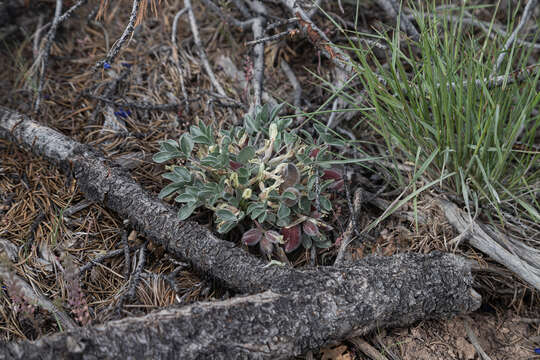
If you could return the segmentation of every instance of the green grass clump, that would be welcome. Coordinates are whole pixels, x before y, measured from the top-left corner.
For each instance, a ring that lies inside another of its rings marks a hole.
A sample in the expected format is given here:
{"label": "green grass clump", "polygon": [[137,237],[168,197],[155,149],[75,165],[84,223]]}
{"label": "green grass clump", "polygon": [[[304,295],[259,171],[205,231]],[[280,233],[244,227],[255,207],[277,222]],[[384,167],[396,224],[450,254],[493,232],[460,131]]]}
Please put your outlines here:
{"label": "green grass clump", "polygon": [[[534,144],[540,123],[538,83],[539,71],[535,65],[522,72],[527,66],[530,59],[530,50],[515,45],[508,50],[500,73],[493,73],[496,60],[506,39],[468,33],[460,22],[451,22],[443,16],[426,16],[416,18],[421,35],[417,43],[401,44],[398,32],[392,38],[381,36],[389,47],[387,58],[383,61],[377,58],[372,51],[356,48],[358,74],[367,92],[367,100],[371,106],[370,111],[364,111],[369,123],[383,139],[392,158],[417,164],[429,161],[425,174],[430,180],[441,179],[442,188],[462,195],[467,206],[472,198],[501,218],[504,212],[518,213],[536,222],[540,221],[538,198],[538,190],[540,179],[539,153]],[[496,84],[492,81],[497,74],[505,76],[504,82]],[[404,183],[398,170],[395,175],[399,182]],[[463,16],[464,8],[458,9]]]}

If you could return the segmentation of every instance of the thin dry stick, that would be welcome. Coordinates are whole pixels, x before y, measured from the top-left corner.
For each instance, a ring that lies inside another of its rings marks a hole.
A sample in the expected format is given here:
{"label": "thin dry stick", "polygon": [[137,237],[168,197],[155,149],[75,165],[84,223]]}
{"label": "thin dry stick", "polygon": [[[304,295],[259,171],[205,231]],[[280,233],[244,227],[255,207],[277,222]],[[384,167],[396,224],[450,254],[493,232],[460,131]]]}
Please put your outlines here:
{"label": "thin dry stick", "polygon": [[388,358],[383,355],[375,348],[362,338],[361,337],[357,337],[355,338],[351,338],[347,340],[352,343],[361,351],[372,359],[375,360],[388,360]]}
{"label": "thin dry stick", "polygon": [[471,343],[483,360],[491,360],[491,359],[485,352],[481,346],[476,336],[471,328],[468,323],[468,321],[465,321],[464,324],[466,329],[467,335]]}
{"label": "thin dry stick", "polygon": [[251,18],[253,16],[250,11],[242,0],[233,0],[234,5],[239,9],[243,16],[247,18]]}
{"label": "thin dry stick", "polygon": [[39,55],[39,47],[40,35],[43,30],[44,30],[43,25],[43,16],[44,15],[40,14],[37,25],[36,30],[33,36],[34,37],[33,46],[33,54],[36,61]]}
{"label": "thin dry stick", "polygon": [[216,90],[219,94],[225,97],[227,96],[224,90],[219,83],[210,65],[207,57],[201,42],[198,29],[196,20],[192,9],[191,0],[184,0],[184,6],[187,10],[191,29],[196,48],[208,76],[212,84]]}
{"label": "thin dry stick", "polygon": [[517,37],[517,35],[521,30],[532,14],[533,10],[536,6],[538,0],[529,0],[525,8],[521,19],[517,26],[503,47],[494,67],[493,72],[494,74],[498,72],[501,65],[509,49],[512,45]]}
{"label": "thin dry stick", "polygon": [[247,29],[248,27],[252,25],[253,19],[252,19],[245,21],[241,21],[223,12],[220,7],[215,4],[210,0],[202,0],[204,4],[208,6],[209,9],[213,11],[218,15],[220,16],[222,20],[226,22],[226,23],[237,27],[243,30]]}
{"label": "thin dry stick", "polygon": [[397,18],[399,12],[399,18],[400,28],[404,31],[414,40],[418,40],[420,37],[420,35],[408,17],[404,16],[403,12],[401,11],[399,6],[395,0],[376,0],[377,4],[387,13],[389,17],[393,18]]}
{"label": "thin dry stick", "polygon": [[[508,32],[498,25],[476,19],[469,13],[465,12],[463,17],[457,16],[448,15],[428,14],[423,14],[419,12],[408,10],[411,14],[406,17],[411,20],[412,20],[419,16],[426,16],[434,18],[443,18],[452,22],[464,24],[479,28],[488,36],[493,39],[493,38],[497,37],[497,34],[504,37],[508,36]],[[515,42],[518,44],[536,49],[540,49],[540,43],[535,43],[520,39],[516,37]]]}
{"label": "thin dry stick", "polygon": [[4,259],[0,264],[0,278],[5,283],[11,284],[19,289],[20,296],[25,298],[29,303],[34,304],[50,312],[58,321],[64,329],[73,329],[77,328],[76,323],[71,319],[69,315],[43,295],[38,288],[34,288],[23,279],[10,269],[10,265],[9,260]]}
{"label": "thin dry stick", "polygon": [[135,24],[138,16],[141,0],[134,0],[133,3],[129,21],[120,38],[115,42],[104,60],[101,60],[95,65],[94,70],[96,70],[102,67],[106,64],[111,65],[119,53],[121,49],[127,40],[127,39],[131,37],[135,28]]}
{"label": "thin dry stick", "polygon": [[178,11],[174,18],[172,29],[172,33],[171,40],[174,50],[173,55],[173,60],[178,70],[179,75],[180,79],[181,90],[184,97],[185,107],[185,111],[187,115],[189,112],[189,101],[186,90],[185,86],[183,73],[178,56],[179,51],[176,40],[177,29],[178,21],[181,16],[189,10],[186,8],[181,9],[183,10]]}
{"label": "thin dry stick", "polygon": [[79,275],[83,275],[83,273],[89,270],[90,270],[96,265],[100,263],[109,258],[111,258],[120,255],[124,253],[124,249],[116,249],[104,254],[100,255],[86,263],[85,265],[79,268]]}
{"label": "thin dry stick", "polygon": [[[281,68],[287,77],[293,87],[293,103],[295,110],[296,115],[300,115],[302,112],[300,108],[301,104],[302,88],[299,82],[291,68],[287,62],[283,58],[280,63]],[[298,118],[299,123],[304,120],[299,118]]]}
{"label": "thin dry stick", "polygon": [[256,44],[268,42],[280,39],[290,34],[292,34],[291,31],[287,30],[288,31],[281,32],[277,34],[262,38],[260,38],[250,41],[246,42],[245,45],[248,46],[256,45]]}
{"label": "thin dry stick", "polygon": [[121,242],[123,250],[124,256],[124,277],[127,278],[129,277],[130,267],[130,250],[128,240],[128,231],[129,221],[125,220],[124,219],[123,225],[124,223],[124,228],[122,234]]}
{"label": "thin dry stick", "polygon": [[302,30],[306,33],[308,38],[318,49],[322,51],[325,56],[330,59],[333,63],[342,68],[348,73],[353,72],[350,59],[340,48],[334,45],[323,31],[319,29],[319,27],[312,22],[308,14],[299,6],[297,1],[293,0],[281,0],[281,3],[288,8],[291,13],[298,18],[299,24]]}
{"label": "thin dry stick", "polygon": [[79,0],[79,1],[67,10],[59,19],[59,23],[61,23],[71,16],[75,10],[76,10],[87,2],[87,0]]}
{"label": "thin dry stick", "polygon": [[146,248],[148,243],[148,239],[141,247],[139,251],[139,260],[136,268],[131,279],[129,289],[127,293],[128,300],[133,300],[135,296],[136,287],[137,287],[140,280],[142,270],[143,270],[146,260]]}
{"label": "thin dry stick", "polygon": [[48,61],[52,44],[54,40],[59,23],[59,19],[61,14],[62,8],[62,0],[56,0],[56,5],[54,18],[50,29],[47,36],[45,47],[40,57],[42,60],[42,70],[39,78],[39,82],[34,107],[34,113],[37,115],[39,112],[39,108],[41,100],[43,88],[45,80],[46,72],[48,65]]}
{"label": "thin dry stick", "polygon": [[[260,106],[262,102],[262,98],[264,75],[264,43],[259,43],[254,46],[254,75],[252,80],[254,92],[254,109]],[[263,23],[264,19],[261,17],[257,17],[252,24],[252,28],[253,34],[255,39],[262,37],[263,33]]]}
{"label": "thin dry stick", "polygon": [[342,264],[346,249],[351,242],[353,238],[352,236],[356,228],[356,219],[361,207],[363,200],[363,189],[359,188],[355,190],[353,204],[351,214],[351,218],[345,232],[343,233],[339,250],[334,263],[334,266],[339,266]]}

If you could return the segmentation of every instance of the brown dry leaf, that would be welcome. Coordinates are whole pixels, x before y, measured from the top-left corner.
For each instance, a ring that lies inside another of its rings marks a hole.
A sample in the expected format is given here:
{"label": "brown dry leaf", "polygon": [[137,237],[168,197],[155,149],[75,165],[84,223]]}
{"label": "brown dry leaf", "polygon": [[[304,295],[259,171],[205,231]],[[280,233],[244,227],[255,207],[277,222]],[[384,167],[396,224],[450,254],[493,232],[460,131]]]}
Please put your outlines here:
{"label": "brown dry leaf", "polygon": [[346,345],[342,345],[334,348],[325,348],[321,350],[322,354],[321,360],[353,360],[353,358],[352,354],[347,351],[348,349]]}

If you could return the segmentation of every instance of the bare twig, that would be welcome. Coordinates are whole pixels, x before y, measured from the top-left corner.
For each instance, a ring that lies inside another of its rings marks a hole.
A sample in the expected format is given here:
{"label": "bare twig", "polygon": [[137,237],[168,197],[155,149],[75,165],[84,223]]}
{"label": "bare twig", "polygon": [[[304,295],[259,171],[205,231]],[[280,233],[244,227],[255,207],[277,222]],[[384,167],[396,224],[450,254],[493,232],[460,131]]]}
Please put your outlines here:
{"label": "bare twig", "polygon": [[220,7],[215,4],[210,0],[202,0],[203,3],[211,10],[221,17],[223,21],[224,21],[228,24],[235,26],[243,30],[247,29],[248,27],[252,25],[253,19],[252,19],[245,21],[241,21],[231,16],[226,14],[222,11]]}
{"label": "bare twig", "polygon": [[32,245],[34,241],[35,237],[35,233],[38,227],[45,218],[45,212],[41,210],[38,215],[34,220],[31,225],[29,230],[29,234],[26,242],[24,246],[26,248],[24,249],[29,249]]}
{"label": "bare twig", "polygon": [[135,24],[138,16],[141,0],[133,0],[132,9],[128,23],[121,36],[113,45],[109,51],[105,59],[100,61],[96,64],[94,69],[96,70],[108,64],[110,66],[114,61],[127,39],[131,37],[135,28]]}
{"label": "bare twig", "polygon": [[58,18],[59,23],[61,23],[70,17],[76,10],[87,2],[87,0],[79,0],[79,1],[70,7],[65,13],[61,15],[59,19]]}
{"label": "bare twig", "polygon": [[25,298],[30,304],[35,304],[51,313],[65,329],[75,329],[77,326],[70,316],[43,295],[37,287],[34,288],[12,270],[10,268],[10,260],[4,259],[0,264],[0,278],[5,283],[11,284],[11,286],[17,287],[20,296]]}
{"label": "bare twig", "polygon": [[357,348],[372,359],[375,360],[388,360],[388,358],[383,355],[375,348],[362,338],[361,337],[357,337],[355,338],[351,338],[347,340],[356,346]]}
{"label": "bare twig", "polygon": [[244,17],[249,18],[253,17],[253,16],[250,11],[246,6],[243,0],[233,0],[234,5],[238,8]]}
{"label": "bare twig", "polygon": [[39,112],[39,108],[41,100],[43,88],[45,80],[46,72],[48,65],[48,61],[52,44],[56,35],[56,32],[59,25],[59,18],[61,14],[62,6],[62,0],[56,0],[56,5],[54,18],[50,29],[47,35],[45,46],[42,52],[40,57],[42,62],[42,70],[39,79],[38,87],[34,107],[34,113],[37,115]]}
{"label": "bare twig", "polygon": [[262,38],[259,38],[245,43],[246,46],[251,46],[280,39],[288,35],[292,34],[292,32],[290,31],[286,31],[276,34]]}
{"label": "bare twig", "polygon": [[[499,35],[503,37],[508,37],[508,32],[498,25],[476,19],[469,12],[465,11],[463,16],[441,15],[429,13],[423,13],[415,11],[409,9],[408,12],[411,14],[406,16],[411,20],[416,17],[421,16],[436,18],[442,17],[445,19],[455,23],[460,23],[479,28],[488,36],[493,39]],[[516,37],[515,42],[521,45],[539,50],[540,48],[540,43],[534,43],[520,39]],[[440,7],[436,9],[442,8]]]}
{"label": "bare twig", "polygon": [[188,12],[188,16],[193,37],[197,51],[205,69],[210,81],[218,93],[223,96],[227,96],[224,90],[219,83],[210,65],[207,57],[201,42],[196,20],[192,9],[191,0],[184,0],[184,6]]}
{"label": "bare twig", "polygon": [[79,269],[79,275],[83,275],[83,273],[89,270],[90,270],[96,265],[100,263],[109,258],[111,258],[119,255],[123,253],[125,249],[116,249],[104,254],[96,257],[96,258],[91,260]]}
{"label": "bare twig", "polygon": [[[156,104],[145,102],[125,102],[115,101],[111,99],[107,98],[103,96],[88,94],[84,94],[84,96],[91,97],[111,105],[118,107],[129,108],[147,111],[163,111],[176,112],[182,105],[182,103],[172,103]],[[198,97],[196,98],[187,99],[190,101],[195,101],[201,98]]]}
{"label": "bare twig", "polygon": [[130,270],[130,250],[128,240],[128,231],[129,221],[124,220],[123,224],[124,226],[121,242],[123,248],[124,258],[124,278],[128,278]]}
{"label": "bare twig", "polygon": [[130,282],[129,288],[127,294],[128,300],[133,300],[135,296],[136,287],[137,287],[140,280],[142,270],[143,270],[146,260],[146,248],[148,243],[148,239],[140,248],[139,253],[139,258],[137,266],[131,277]]}
{"label": "bare twig", "polygon": [[181,90],[184,97],[185,107],[186,113],[189,113],[189,101],[186,90],[185,86],[183,73],[178,56],[178,52],[179,52],[176,40],[177,26],[179,18],[189,9],[184,8],[177,13],[174,18],[172,29],[172,33],[171,40],[174,50],[173,55],[173,59],[178,70],[179,75],[180,79]]}
{"label": "bare twig", "polygon": [[[109,104],[112,102],[108,100],[115,94],[115,93],[118,88],[118,85],[128,76],[130,72],[130,68],[126,66],[122,71],[119,76],[108,83],[106,88],[102,96],[95,96],[95,98]],[[97,103],[93,111],[90,121],[91,124],[95,123],[98,116],[102,108],[101,103]]]}
{"label": "bare twig", "polygon": [[516,39],[517,35],[521,30],[532,14],[533,11],[537,4],[537,0],[529,0],[523,12],[522,18],[503,47],[494,67],[493,72],[495,74],[497,73],[509,49],[512,45]]}
{"label": "bare twig", "polygon": [[37,25],[36,30],[33,36],[33,54],[35,59],[37,59],[39,55],[39,49],[40,35],[43,30],[44,30],[43,25],[43,16],[44,15],[40,14]]}
{"label": "bare twig", "polygon": [[376,0],[377,4],[386,12],[389,17],[393,18],[397,18],[399,12],[399,20],[400,28],[404,31],[415,41],[419,39],[420,35],[408,17],[404,16],[403,12],[401,10],[399,5],[398,5],[396,0]]}
{"label": "bare twig", "polygon": [[[254,54],[254,75],[252,80],[254,92],[254,109],[260,106],[262,102],[262,98],[264,75],[264,43],[259,43],[255,45],[253,50]],[[255,40],[256,39],[263,36],[263,23],[264,19],[261,17],[257,17],[252,24],[252,29]]]}
{"label": "bare twig", "polygon": [[[300,115],[303,111],[300,109],[301,105],[302,88],[294,73],[288,63],[283,59],[280,62],[281,68],[287,77],[293,88],[293,104],[295,108],[295,114]],[[296,121],[301,122],[304,120],[299,117]]]}
{"label": "bare twig", "polygon": [[469,325],[468,321],[465,321],[464,323],[469,340],[475,349],[483,360],[491,360],[491,359],[485,352],[481,346],[474,332]]}
{"label": "bare twig", "polygon": [[[362,188],[358,188],[355,190],[353,204],[349,204],[350,209],[351,213],[351,218],[347,227],[341,238],[340,247],[333,266],[338,266],[342,264],[345,253],[347,246],[352,242],[353,236],[354,231],[355,233],[357,216],[359,212],[364,199],[363,198],[363,194],[364,190]],[[348,192],[348,186],[346,185],[347,181],[344,182],[346,191]]]}

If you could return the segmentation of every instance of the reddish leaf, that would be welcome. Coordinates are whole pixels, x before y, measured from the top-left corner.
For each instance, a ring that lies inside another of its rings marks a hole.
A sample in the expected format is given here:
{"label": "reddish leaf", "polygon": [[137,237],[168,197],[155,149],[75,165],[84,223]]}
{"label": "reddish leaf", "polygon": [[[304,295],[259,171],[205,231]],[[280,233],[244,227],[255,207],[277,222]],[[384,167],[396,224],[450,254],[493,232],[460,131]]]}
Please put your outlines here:
{"label": "reddish leaf", "polygon": [[266,231],[265,236],[266,239],[272,243],[280,243],[283,237],[283,236],[276,232],[277,231],[269,230],[271,231]]}
{"label": "reddish leaf", "polygon": [[260,240],[259,244],[261,252],[267,255],[271,255],[273,250],[273,244],[265,237]]}
{"label": "reddish leaf", "polygon": [[300,194],[299,190],[293,187],[288,187],[283,191],[284,195],[286,193],[290,193],[294,195],[294,199],[284,196],[283,202],[284,202],[287,207],[292,207],[297,204],[300,198]]}
{"label": "reddish leaf", "polygon": [[315,159],[320,151],[320,149],[318,148],[316,148],[311,151],[309,156],[313,159]]}
{"label": "reddish leaf", "polygon": [[301,242],[301,230],[299,225],[288,228],[281,228],[281,232],[284,238],[285,244],[285,253],[289,253],[295,250],[300,246]]}
{"label": "reddish leaf", "polygon": [[332,179],[337,181],[342,179],[342,176],[338,171],[330,169],[327,169],[326,171],[325,169],[322,178],[323,180],[327,180]]}
{"label": "reddish leaf", "polygon": [[335,181],[333,184],[331,184],[330,188],[337,191],[342,190],[344,187],[344,179],[343,179]]}
{"label": "reddish leaf", "polygon": [[243,165],[235,161],[230,160],[229,164],[232,170],[236,170],[235,171],[242,167]]}
{"label": "reddish leaf", "polygon": [[261,230],[257,228],[253,228],[244,233],[242,237],[242,241],[248,246],[255,245],[261,240],[262,236],[263,235]]}
{"label": "reddish leaf", "polygon": [[317,236],[320,234],[317,225],[313,222],[309,220],[308,220],[303,223],[303,230],[306,235],[311,236]]}

